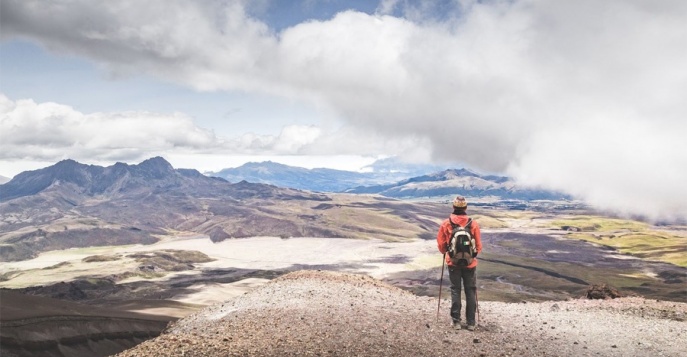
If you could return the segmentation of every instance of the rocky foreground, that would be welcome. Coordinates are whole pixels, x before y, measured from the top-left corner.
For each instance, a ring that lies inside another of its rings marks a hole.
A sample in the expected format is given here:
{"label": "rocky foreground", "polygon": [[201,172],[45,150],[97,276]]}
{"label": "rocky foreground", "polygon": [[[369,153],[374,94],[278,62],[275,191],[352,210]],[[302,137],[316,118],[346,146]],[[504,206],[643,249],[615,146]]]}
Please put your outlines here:
{"label": "rocky foreground", "polygon": [[119,354],[118,356],[418,356],[645,356],[682,356],[687,350],[687,304],[634,298],[622,298],[610,300],[578,300],[538,303],[522,303],[480,302],[479,328],[474,332],[452,330],[448,316],[449,300],[442,301],[439,321],[436,321],[437,299],[416,296],[367,276],[319,271],[300,271],[285,275],[255,290],[219,305],[212,306],[179,321],[160,336]]}

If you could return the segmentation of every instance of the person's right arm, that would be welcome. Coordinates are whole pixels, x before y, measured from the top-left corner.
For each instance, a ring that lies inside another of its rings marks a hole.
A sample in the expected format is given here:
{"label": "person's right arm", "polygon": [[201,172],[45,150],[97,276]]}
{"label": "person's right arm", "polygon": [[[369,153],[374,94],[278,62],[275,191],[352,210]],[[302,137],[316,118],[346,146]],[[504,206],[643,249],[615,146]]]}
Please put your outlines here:
{"label": "person's right arm", "polygon": [[437,235],[437,242],[438,250],[443,254],[447,252],[448,240],[449,233],[447,232],[447,228],[443,221],[439,228]]}

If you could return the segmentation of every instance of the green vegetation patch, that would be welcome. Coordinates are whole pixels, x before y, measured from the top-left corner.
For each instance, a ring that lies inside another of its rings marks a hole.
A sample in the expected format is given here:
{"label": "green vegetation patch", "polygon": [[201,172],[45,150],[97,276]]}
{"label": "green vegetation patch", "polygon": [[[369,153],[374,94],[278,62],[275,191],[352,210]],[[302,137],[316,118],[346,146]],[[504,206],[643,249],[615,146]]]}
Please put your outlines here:
{"label": "green vegetation patch", "polygon": [[562,229],[575,230],[590,232],[632,231],[635,232],[647,230],[650,226],[646,223],[629,220],[594,216],[579,216],[571,218],[551,221],[550,224],[553,227]]}
{"label": "green vegetation patch", "polygon": [[478,284],[484,287],[479,298],[503,301],[542,300],[554,300],[581,297],[588,286],[594,284],[608,284],[618,288],[623,292],[630,293],[649,284],[653,284],[649,296],[662,296],[669,292],[674,291],[674,287],[665,285],[654,278],[646,276],[640,271],[615,269],[606,267],[602,269],[594,268],[570,262],[550,262],[537,259],[497,254],[484,253],[478,268]]}
{"label": "green vegetation patch", "polygon": [[481,228],[507,228],[510,226],[506,222],[494,217],[483,215],[473,215],[472,218],[479,223]]}
{"label": "green vegetation patch", "polygon": [[619,235],[596,235],[581,233],[573,233],[566,236],[568,237],[591,242],[615,248],[622,253],[636,256],[645,259],[661,261],[684,267],[687,267],[687,238],[663,233],[656,233],[646,232],[644,233],[630,233]]}
{"label": "green vegetation patch", "polygon": [[683,246],[681,252],[672,252],[663,254],[662,258],[664,259],[663,261],[669,262],[676,265],[684,267],[687,267],[687,252]]}
{"label": "green vegetation patch", "polygon": [[372,210],[366,210],[350,207],[342,206],[323,212],[323,221],[326,222],[326,226],[341,232],[345,236],[353,238],[378,238],[390,242],[404,241],[411,237],[415,237],[422,233],[422,231],[417,223],[406,221],[408,217],[398,216],[391,209],[383,208]]}

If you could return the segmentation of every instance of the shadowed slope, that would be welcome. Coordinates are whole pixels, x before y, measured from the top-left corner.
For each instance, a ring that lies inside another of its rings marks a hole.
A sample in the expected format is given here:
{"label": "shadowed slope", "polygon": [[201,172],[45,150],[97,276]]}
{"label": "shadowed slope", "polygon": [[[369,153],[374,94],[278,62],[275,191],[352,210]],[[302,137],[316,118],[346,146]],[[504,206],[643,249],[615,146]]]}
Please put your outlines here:
{"label": "shadowed slope", "polygon": [[0,355],[5,356],[106,356],[133,346],[147,339],[157,336],[173,318],[132,313],[85,305],[53,299],[22,294],[2,289],[0,293],[0,320],[2,328],[0,332]]}

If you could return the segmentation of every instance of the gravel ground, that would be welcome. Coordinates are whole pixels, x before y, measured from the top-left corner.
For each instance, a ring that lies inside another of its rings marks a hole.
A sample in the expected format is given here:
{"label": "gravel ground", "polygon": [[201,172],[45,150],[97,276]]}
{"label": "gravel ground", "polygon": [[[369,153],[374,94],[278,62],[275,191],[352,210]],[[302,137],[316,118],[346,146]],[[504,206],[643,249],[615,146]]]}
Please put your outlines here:
{"label": "gravel ground", "polygon": [[687,350],[687,304],[632,298],[609,300],[577,300],[537,303],[480,302],[479,326],[475,332],[451,329],[448,313],[449,300],[442,301],[440,319],[436,321],[437,300],[414,295],[366,276],[322,271],[300,271],[285,275],[250,292],[220,304],[212,306],[179,321],[163,335],[122,353],[117,356],[397,356],[682,356]]}

